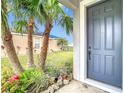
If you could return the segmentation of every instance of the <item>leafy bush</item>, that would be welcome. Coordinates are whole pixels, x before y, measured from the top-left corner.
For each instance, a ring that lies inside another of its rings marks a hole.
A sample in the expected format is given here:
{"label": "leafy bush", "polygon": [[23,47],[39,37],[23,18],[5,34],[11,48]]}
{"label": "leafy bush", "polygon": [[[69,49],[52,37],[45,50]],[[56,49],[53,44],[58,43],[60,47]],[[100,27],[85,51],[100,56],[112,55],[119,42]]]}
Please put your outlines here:
{"label": "leafy bush", "polygon": [[24,91],[19,88],[20,86],[20,80],[19,82],[20,78],[19,75],[14,75],[6,82],[5,83],[2,88],[2,92],[9,93],[24,93]]}
{"label": "leafy bush", "polygon": [[68,74],[72,73],[72,71],[73,67],[71,62],[67,62],[63,64],[62,62],[61,66],[55,65],[57,66],[50,64],[52,65],[47,65],[46,68],[46,72],[49,76],[53,77],[57,77],[63,72]]}
{"label": "leafy bush", "polygon": [[59,68],[56,67],[51,65],[47,65],[46,68],[46,74],[47,74],[52,77],[56,77],[59,76],[60,70],[59,72]]}
{"label": "leafy bush", "polygon": [[[30,83],[30,85],[28,85],[27,89],[29,93],[38,93],[48,88],[49,84],[49,79],[43,71],[39,70],[38,70],[37,74],[35,73],[33,78],[32,79],[33,82]],[[40,72],[40,73],[39,74],[39,72]]]}
{"label": "leafy bush", "polygon": [[1,60],[2,64],[1,63],[2,67],[1,65],[2,74],[1,72],[2,76],[2,84],[6,81],[12,76],[13,72],[12,73],[12,68],[10,68],[10,64],[7,62],[10,61],[6,58],[2,58]]}
{"label": "leafy bush", "polygon": [[65,68],[67,73],[69,74],[72,73],[73,69],[73,63],[71,62],[67,62],[63,65],[65,65],[64,68]]}
{"label": "leafy bush", "polygon": [[23,93],[27,92],[32,93],[38,93],[33,91],[42,91],[47,88],[49,83],[47,77],[43,72],[44,71],[42,71],[38,69],[28,69],[30,70],[26,70],[25,72],[18,76],[18,80],[17,77],[17,75],[12,76],[6,83],[5,81],[5,83],[2,89],[3,89],[4,92],[11,93]]}
{"label": "leafy bush", "polygon": [[2,73],[2,85],[6,82],[7,82],[8,79],[13,75],[12,70],[11,68],[5,67],[1,70],[3,70]]}
{"label": "leafy bush", "polygon": [[64,72],[68,74],[72,73],[73,65],[73,55],[72,57],[73,53],[71,52],[55,52],[57,53],[53,53],[49,54],[49,57],[47,58],[46,69],[46,73],[53,77],[56,77],[62,73],[60,72]]}

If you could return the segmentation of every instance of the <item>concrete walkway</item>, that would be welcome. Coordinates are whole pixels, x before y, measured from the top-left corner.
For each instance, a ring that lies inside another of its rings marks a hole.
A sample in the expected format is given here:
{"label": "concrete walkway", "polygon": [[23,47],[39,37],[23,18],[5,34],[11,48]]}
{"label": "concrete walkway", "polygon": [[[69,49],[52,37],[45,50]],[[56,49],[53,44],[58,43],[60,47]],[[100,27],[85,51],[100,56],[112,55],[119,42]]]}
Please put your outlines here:
{"label": "concrete walkway", "polygon": [[104,91],[103,91],[94,87],[80,83],[81,82],[75,81],[74,80],[70,82],[70,84],[65,86],[61,88],[57,91],[54,93],[109,93]]}

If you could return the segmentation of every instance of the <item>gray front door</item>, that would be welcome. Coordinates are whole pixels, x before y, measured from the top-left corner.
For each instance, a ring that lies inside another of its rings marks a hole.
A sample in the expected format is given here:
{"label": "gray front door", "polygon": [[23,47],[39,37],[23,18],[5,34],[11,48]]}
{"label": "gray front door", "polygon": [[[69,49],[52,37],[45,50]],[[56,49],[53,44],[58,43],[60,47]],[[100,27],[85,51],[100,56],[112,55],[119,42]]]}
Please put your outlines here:
{"label": "gray front door", "polygon": [[110,85],[116,86],[121,88],[122,86],[122,11],[121,0],[107,0],[103,2],[93,6],[87,8],[87,17],[88,15],[87,22],[87,41],[88,39],[87,48],[88,48],[87,52],[88,56],[87,55],[88,65],[88,75],[87,73],[88,78],[96,80]]}

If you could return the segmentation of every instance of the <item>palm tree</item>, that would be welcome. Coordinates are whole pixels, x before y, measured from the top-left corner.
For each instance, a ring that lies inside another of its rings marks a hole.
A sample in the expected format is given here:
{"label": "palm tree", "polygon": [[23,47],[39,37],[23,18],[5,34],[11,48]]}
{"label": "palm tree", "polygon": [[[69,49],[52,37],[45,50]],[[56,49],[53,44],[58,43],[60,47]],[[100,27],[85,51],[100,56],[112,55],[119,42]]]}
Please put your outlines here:
{"label": "palm tree", "polygon": [[49,41],[49,36],[54,23],[58,23],[60,25],[64,28],[66,29],[66,33],[69,34],[70,34],[70,33],[72,30],[73,25],[72,25],[73,23],[72,18],[71,18],[65,14],[61,6],[60,7],[60,3],[56,0],[41,0],[39,4],[39,7],[40,15],[42,19],[42,20],[45,24],[45,30],[44,32],[42,45],[40,55],[40,60],[39,65],[43,70],[45,66],[46,55],[47,57],[47,52]]}
{"label": "palm tree", "polygon": [[67,40],[66,40],[62,38],[57,41],[57,45],[61,47],[61,50],[64,50],[64,46],[67,45],[68,45],[68,44]]}
{"label": "palm tree", "polygon": [[[40,0],[13,0],[14,8],[15,9],[13,9],[17,19],[16,18],[15,27],[16,27],[18,32],[22,31],[23,29],[21,28],[25,28],[27,30],[28,36],[28,49],[27,47],[28,51],[28,67],[34,67],[35,65],[34,66],[33,51],[33,40],[32,35],[34,31],[34,25],[35,27],[34,21],[34,17],[38,17],[38,13],[37,9],[39,1]],[[27,20],[28,18],[28,22],[26,22]]]}
{"label": "palm tree", "polygon": [[33,40],[32,36],[34,24],[34,19],[32,15],[29,19],[28,26],[28,67],[33,67],[34,65],[33,52]]}
{"label": "palm tree", "polygon": [[7,1],[5,0],[0,1],[2,2],[2,7],[1,12],[2,18],[2,22],[1,27],[2,25],[1,35],[2,41],[5,47],[5,49],[7,53],[9,60],[10,64],[12,65],[13,71],[15,71],[17,73],[22,73],[24,70],[20,63],[16,53],[15,48],[13,44],[12,36],[10,30],[9,29],[7,17],[7,11],[8,13],[7,8]]}

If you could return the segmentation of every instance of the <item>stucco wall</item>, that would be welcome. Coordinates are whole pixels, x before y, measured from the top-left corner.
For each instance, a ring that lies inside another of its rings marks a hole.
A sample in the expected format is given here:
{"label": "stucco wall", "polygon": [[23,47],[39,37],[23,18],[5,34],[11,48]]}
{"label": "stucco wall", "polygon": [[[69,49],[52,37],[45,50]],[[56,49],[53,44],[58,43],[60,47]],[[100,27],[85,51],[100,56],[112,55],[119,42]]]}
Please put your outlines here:
{"label": "stucco wall", "polygon": [[53,51],[57,51],[61,49],[60,48],[57,44],[57,40],[55,39],[49,39],[49,49],[50,53],[53,49]]}
{"label": "stucco wall", "polygon": [[[16,51],[18,54],[26,54],[26,49],[27,51],[26,47],[27,49],[27,36],[23,35],[25,36],[21,35],[13,35],[13,40]],[[20,49],[16,48],[19,47],[20,47]]]}
{"label": "stucco wall", "polygon": [[74,10],[74,19],[73,23],[74,21],[73,26],[73,46],[74,44],[73,48],[74,46],[73,51],[74,51],[73,60],[73,69],[74,79],[79,80],[80,72],[80,67],[79,69],[80,65],[80,54],[79,56],[80,52],[80,49],[79,51],[80,47],[79,44],[80,46],[80,28],[79,30],[80,26],[80,8],[76,8],[78,9]]}

